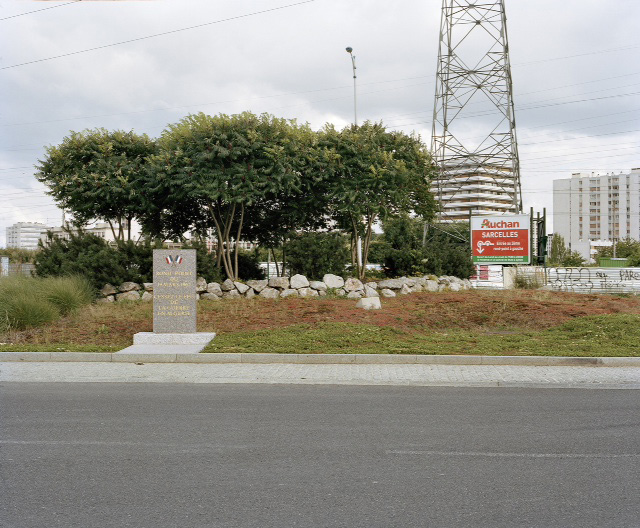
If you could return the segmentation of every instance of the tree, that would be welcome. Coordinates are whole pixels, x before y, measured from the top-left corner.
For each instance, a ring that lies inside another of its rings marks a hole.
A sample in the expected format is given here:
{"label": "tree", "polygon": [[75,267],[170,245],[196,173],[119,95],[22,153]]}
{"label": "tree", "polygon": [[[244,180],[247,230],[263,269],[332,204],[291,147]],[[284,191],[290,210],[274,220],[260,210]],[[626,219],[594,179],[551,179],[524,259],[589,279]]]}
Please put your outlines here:
{"label": "tree", "polygon": [[565,244],[564,238],[558,234],[554,234],[552,240],[551,247],[549,253],[547,264],[552,267],[564,266],[565,267],[579,267],[584,266],[586,262],[579,252],[570,250]]}
{"label": "tree", "polygon": [[241,238],[247,222],[251,222],[251,210],[272,197],[292,195],[299,192],[301,177],[296,168],[296,160],[305,154],[298,151],[296,123],[264,114],[259,116],[246,112],[234,116],[220,115],[213,117],[201,113],[188,116],[165,130],[159,140],[159,153],[152,158],[148,184],[149,194],[143,225],[151,232],[179,238],[189,229],[202,234],[213,228],[217,236],[223,266],[228,277],[238,279],[238,259],[235,245]]}
{"label": "tree", "polygon": [[[615,253],[617,258],[627,258],[630,260],[630,265],[634,266],[638,264],[632,264],[631,262],[636,262],[640,261],[640,242],[629,237],[628,237],[615,241],[616,249]],[[599,248],[596,259],[603,257],[613,257],[613,246],[608,246]]]}
{"label": "tree", "polygon": [[103,220],[109,223],[114,237],[119,242],[131,239],[131,221],[139,216],[142,206],[142,194],[144,190],[140,183],[141,178],[145,171],[147,158],[155,152],[155,142],[145,135],[139,135],[132,132],[116,131],[111,132],[103,129],[74,132],[64,138],[60,145],[47,147],[45,159],[38,161],[36,179],[49,187],[49,193],[62,209],[71,212],[75,223],[81,226],[95,219]]}
{"label": "tree", "polygon": [[351,234],[354,246],[362,239],[362,262],[356,264],[358,278],[364,279],[374,223],[405,213],[412,212],[426,220],[432,217],[435,210],[435,203],[429,188],[429,183],[433,170],[432,160],[425,147],[417,136],[408,136],[400,132],[387,132],[383,125],[367,122],[361,126],[349,126],[338,133],[332,125],[327,125],[322,132],[320,144],[335,155],[327,159],[333,174],[328,194],[330,215],[337,225]]}

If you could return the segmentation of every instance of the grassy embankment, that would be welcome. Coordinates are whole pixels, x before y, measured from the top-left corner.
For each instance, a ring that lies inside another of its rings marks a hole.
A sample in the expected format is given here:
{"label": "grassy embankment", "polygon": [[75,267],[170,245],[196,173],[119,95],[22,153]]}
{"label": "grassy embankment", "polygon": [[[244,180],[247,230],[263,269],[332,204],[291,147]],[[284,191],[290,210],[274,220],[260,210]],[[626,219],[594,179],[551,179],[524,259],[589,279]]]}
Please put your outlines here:
{"label": "grassy embankment", "polygon": [[[200,301],[198,308],[198,331],[214,331],[219,334],[205,352],[352,353],[602,356],[640,356],[640,298],[529,291],[495,292],[469,291],[456,293],[424,293],[383,300],[383,310],[366,312],[355,308],[355,301],[343,299],[315,299]],[[38,328],[5,331],[0,337],[0,351],[115,351],[130,345],[134,333],[152,329],[152,307],[150,303],[118,303],[88,306]]]}

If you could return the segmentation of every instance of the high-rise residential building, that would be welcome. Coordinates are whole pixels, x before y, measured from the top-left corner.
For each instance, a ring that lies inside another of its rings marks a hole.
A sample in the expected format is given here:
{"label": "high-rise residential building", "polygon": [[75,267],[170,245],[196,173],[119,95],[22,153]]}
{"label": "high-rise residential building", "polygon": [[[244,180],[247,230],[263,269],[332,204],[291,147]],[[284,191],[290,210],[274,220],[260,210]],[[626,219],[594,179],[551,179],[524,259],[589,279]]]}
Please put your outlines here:
{"label": "high-rise residential building", "polygon": [[38,248],[38,242],[40,239],[42,233],[51,228],[41,223],[19,222],[6,228],[6,246],[9,248],[17,248],[21,249],[34,250]]}
{"label": "high-rise residential building", "polygon": [[585,258],[590,259],[595,252],[597,247],[610,245],[616,240],[627,238],[640,240],[640,168],[634,168],[628,173],[610,174],[574,173],[570,179],[553,180],[553,207],[554,233],[561,235],[572,250],[580,252]]}

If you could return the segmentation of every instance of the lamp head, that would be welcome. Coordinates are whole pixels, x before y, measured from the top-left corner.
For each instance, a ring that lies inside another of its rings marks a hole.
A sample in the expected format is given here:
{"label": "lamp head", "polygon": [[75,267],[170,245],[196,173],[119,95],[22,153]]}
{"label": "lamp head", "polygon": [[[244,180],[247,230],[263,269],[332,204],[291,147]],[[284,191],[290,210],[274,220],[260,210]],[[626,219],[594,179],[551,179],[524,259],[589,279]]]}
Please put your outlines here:
{"label": "lamp head", "polygon": [[353,48],[352,47],[348,47],[347,46],[346,51],[351,54],[353,50]]}

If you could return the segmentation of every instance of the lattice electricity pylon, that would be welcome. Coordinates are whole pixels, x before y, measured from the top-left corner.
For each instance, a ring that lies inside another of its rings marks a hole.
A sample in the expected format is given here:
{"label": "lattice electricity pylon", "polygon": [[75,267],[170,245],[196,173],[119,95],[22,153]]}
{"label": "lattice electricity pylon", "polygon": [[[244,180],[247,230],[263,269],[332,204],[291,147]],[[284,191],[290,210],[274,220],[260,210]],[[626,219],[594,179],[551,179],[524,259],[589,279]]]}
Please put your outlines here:
{"label": "lattice electricity pylon", "polygon": [[522,198],[514,113],[504,0],[443,0],[432,134],[432,150],[439,172],[433,183],[433,190],[440,204],[439,220],[445,222],[468,220],[470,214],[491,214],[518,213],[522,211]]}

